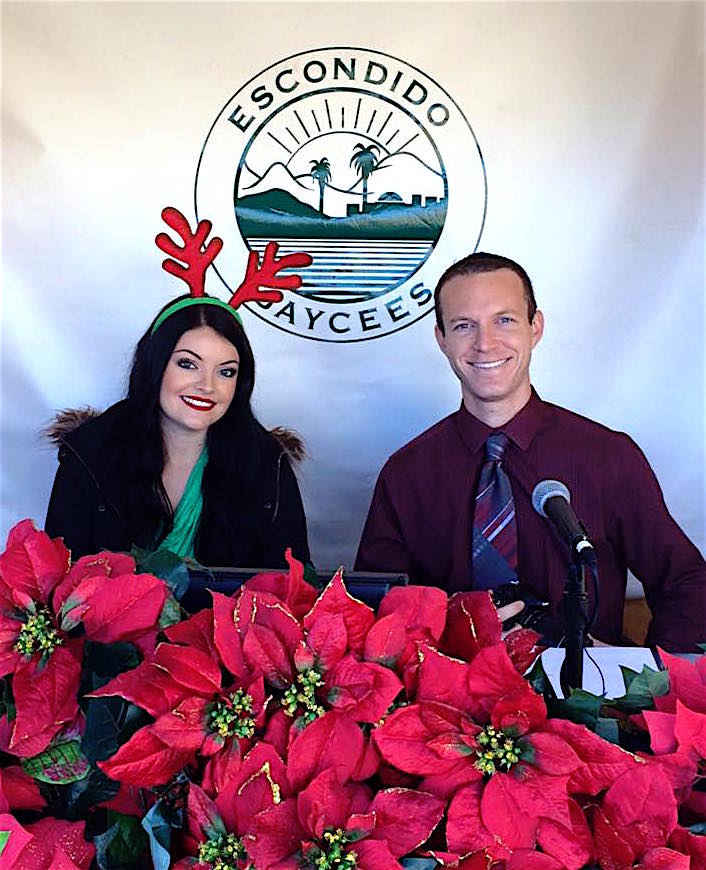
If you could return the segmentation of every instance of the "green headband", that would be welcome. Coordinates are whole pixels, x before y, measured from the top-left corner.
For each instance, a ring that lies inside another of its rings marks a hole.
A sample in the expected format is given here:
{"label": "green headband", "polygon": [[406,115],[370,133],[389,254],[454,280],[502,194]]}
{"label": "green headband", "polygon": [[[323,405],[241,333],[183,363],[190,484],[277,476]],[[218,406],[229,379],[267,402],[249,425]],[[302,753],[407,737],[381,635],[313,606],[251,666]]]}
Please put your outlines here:
{"label": "green headband", "polygon": [[151,330],[152,336],[166,319],[178,311],[191,306],[199,304],[214,305],[227,310],[237,321],[242,327],[242,321],[240,316],[236,310],[227,303],[217,298],[211,297],[204,296],[200,297],[188,297],[177,301],[167,307],[157,318]]}

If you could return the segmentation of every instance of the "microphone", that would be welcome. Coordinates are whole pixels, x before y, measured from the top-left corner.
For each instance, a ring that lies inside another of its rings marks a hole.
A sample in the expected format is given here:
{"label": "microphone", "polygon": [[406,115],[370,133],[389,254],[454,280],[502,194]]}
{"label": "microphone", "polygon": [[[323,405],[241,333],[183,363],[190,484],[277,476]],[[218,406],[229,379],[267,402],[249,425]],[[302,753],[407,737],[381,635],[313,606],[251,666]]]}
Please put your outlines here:
{"label": "microphone", "polygon": [[589,539],[585,528],[574,512],[570,505],[570,494],[568,488],[560,481],[548,479],[540,482],[535,487],[532,494],[532,504],[536,512],[550,520],[569,546],[573,556],[581,562],[592,566],[596,565],[596,553]]}

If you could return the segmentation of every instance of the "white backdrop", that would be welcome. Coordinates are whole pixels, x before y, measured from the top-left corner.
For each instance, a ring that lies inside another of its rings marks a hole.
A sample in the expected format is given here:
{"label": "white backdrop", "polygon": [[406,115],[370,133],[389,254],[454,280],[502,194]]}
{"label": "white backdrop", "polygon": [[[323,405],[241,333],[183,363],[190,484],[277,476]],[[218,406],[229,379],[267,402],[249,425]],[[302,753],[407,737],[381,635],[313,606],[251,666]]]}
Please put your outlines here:
{"label": "white backdrop", "polygon": [[[181,290],[163,271],[153,242],[163,205],[175,204],[193,218],[193,180],[203,139],[221,106],[253,75],[286,55],[328,45],[359,45],[403,58],[438,81],[466,113],[482,149],[488,178],[488,212],[480,247],[519,259],[532,277],[548,326],[533,359],[533,382],[542,396],[630,434],[640,443],[661,480],[670,509],[697,545],[704,549],[704,154],[703,5],[695,3],[347,3],[154,3],[4,3],[2,7],[3,93],[2,511],[0,536],[20,517],[31,516],[41,525],[56,464],[54,452],[38,435],[57,409],[89,404],[102,409],[121,396],[133,345],[162,303]],[[302,433],[311,456],[299,471],[316,564],[352,563],[375,478],[385,456],[458,405],[459,389],[434,341],[432,315],[393,335],[359,344],[317,343],[284,333],[246,313],[246,326],[259,364],[254,407],[265,425],[286,424]],[[454,237],[454,257],[465,255],[475,240]],[[206,289],[224,295],[215,274]]]}

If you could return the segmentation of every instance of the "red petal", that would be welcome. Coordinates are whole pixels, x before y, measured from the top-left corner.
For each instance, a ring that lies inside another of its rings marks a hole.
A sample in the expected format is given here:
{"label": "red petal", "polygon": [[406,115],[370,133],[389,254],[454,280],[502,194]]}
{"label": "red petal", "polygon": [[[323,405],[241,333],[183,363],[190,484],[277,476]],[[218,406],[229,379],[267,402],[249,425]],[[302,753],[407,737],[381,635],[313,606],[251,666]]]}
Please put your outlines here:
{"label": "red petal", "polygon": [[297,810],[299,821],[303,829],[310,837],[320,838],[326,828],[344,828],[351,812],[351,807],[359,791],[366,795],[365,806],[369,801],[369,795],[364,787],[350,783],[343,785],[339,782],[335,769],[328,768],[317,775],[305,789],[301,791],[297,799]]}
{"label": "red petal", "polygon": [[10,766],[0,770],[0,808],[3,812],[8,810],[12,811],[21,810],[42,810],[46,805],[35,780],[27,774],[18,766]]}
{"label": "red petal", "polygon": [[[202,785],[204,789],[210,796],[217,797],[228,785],[240,770],[242,763],[242,755],[239,741],[229,741],[209,757],[204,767],[202,778]],[[208,737],[201,751],[202,756],[206,754],[206,745],[215,745],[215,741]],[[226,813],[221,810],[222,816],[226,819]]]}
{"label": "red petal", "polygon": [[592,827],[597,858],[600,865],[611,870],[621,870],[625,867],[632,868],[635,856],[635,852],[629,843],[625,840],[620,831],[606,816],[600,808],[596,807],[592,814]]}
{"label": "red petal", "polygon": [[134,640],[154,629],[158,623],[161,612],[168,594],[168,587],[164,581],[150,575],[136,575],[132,574],[111,578],[98,576],[86,578],[70,595],[65,605],[67,620],[72,620],[72,605],[78,610],[87,637],[98,642],[109,643]]}
{"label": "red petal", "polygon": [[706,669],[701,662],[692,663],[660,650],[659,651],[663,661],[669,672],[670,680],[670,693],[661,699],[657,709],[675,712],[675,703],[677,699],[695,712],[706,713]]}
{"label": "red petal", "polygon": [[200,749],[206,737],[205,720],[209,700],[197,697],[187,698],[174,709],[159,717],[150,727],[152,735],[158,738],[165,744],[174,749],[194,753]]}
{"label": "red petal", "polygon": [[31,520],[26,519],[15,525],[9,532],[5,552],[0,555],[0,576],[7,590],[11,590],[18,602],[28,597],[37,602],[48,604],[52,590],[62,579],[69,567],[69,552],[60,539],[51,539],[44,532],[36,530]]}
{"label": "red petal", "polygon": [[486,723],[493,708],[501,698],[510,694],[515,690],[522,689],[527,685],[515,669],[503,644],[481,649],[470,664],[467,690],[469,695],[463,705],[478,722]]}
{"label": "red petal", "polygon": [[290,567],[289,573],[265,573],[257,575],[247,581],[246,586],[250,591],[264,591],[273,594],[285,603],[289,609],[298,619],[302,619],[311,608],[316,600],[317,592],[304,578],[304,565],[292,556],[291,549],[287,549],[285,555]]}
{"label": "red petal", "polygon": [[120,674],[101,688],[92,693],[87,697],[96,697],[117,695],[142,708],[155,717],[161,715],[176,706],[185,694],[185,689],[173,680],[167,671],[153,662],[144,662],[136,668]]}
{"label": "red petal", "polygon": [[655,711],[645,710],[642,714],[650,734],[650,745],[653,752],[659,755],[675,752],[677,748],[677,740],[674,732],[674,728],[676,721],[676,715],[672,713],[667,713]]}
{"label": "red petal", "polygon": [[675,734],[681,753],[690,752],[697,759],[706,759],[706,715],[691,710],[678,700],[677,707],[675,729]]}
{"label": "red petal", "polygon": [[200,787],[194,783],[190,783],[186,811],[186,830],[191,837],[198,842],[208,839],[216,826],[220,827],[224,826],[216,805]]}
{"label": "red petal", "polygon": [[292,639],[293,645],[285,644],[275,631],[263,625],[251,625],[245,633],[243,643],[243,651],[248,665],[252,672],[263,675],[266,681],[276,688],[283,689],[289,686],[294,678],[293,655],[297,646],[303,638]]}
{"label": "red petal", "polygon": [[568,743],[556,734],[541,732],[535,732],[527,736],[526,741],[534,750],[533,758],[530,763],[545,774],[556,775],[570,774],[581,765],[581,761]]}
{"label": "red petal", "polygon": [[167,628],[163,633],[171,643],[182,644],[200,650],[215,659],[215,647],[213,641],[213,611],[209,609],[203,609],[187,619]]}
{"label": "red petal", "polygon": [[44,750],[61,728],[74,719],[78,711],[77,697],[81,676],[82,641],[73,641],[55,649],[44,667],[39,667],[37,655],[30,662],[23,661],[18,665],[13,680],[13,691],[17,712],[10,743],[10,752],[20,752],[24,755],[34,755]]}
{"label": "red petal", "polygon": [[354,851],[357,856],[356,866],[362,870],[399,870],[401,865],[399,863],[391,852],[386,842],[368,839],[355,842],[350,846],[349,851]]}
{"label": "red petal", "polygon": [[569,785],[571,793],[595,794],[609,786],[624,773],[642,764],[634,755],[607,741],[590,731],[584,726],[566,720],[548,719],[544,726],[544,730],[557,734],[569,743],[583,763],[571,775]]}
{"label": "red petal", "polygon": [[547,709],[543,698],[532,689],[529,683],[523,681],[523,685],[518,689],[509,693],[500,699],[493,707],[491,717],[492,724],[496,727],[506,729],[513,728],[521,735],[542,727],[547,720]]}
{"label": "red petal", "polygon": [[327,677],[326,682],[331,705],[336,709],[347,712],[358,722],[375,723],[383,717],[403,687],[398,677],[389,669],[374,663],[357,661],[353,656],[348,656],[337,664]]}
{"label": "red petal", "polygon": [[306,643],[308,648],[313,652],[324,671],[328,670],[344,657],[348,644],[348,637],[345,622],[342,615],[338,614],[323,612],[316,618],[308,632]]}
{"label": "red petal", "polygon": [[549,855],[526,849],[516,849],[512,854],[506,865],[506,870],[566,870],[565,865]]}
{"label": "red petal", "polygon": [[388,667],[394,667],[406,646],[407,640],[405,623],[399,615],[394,613],[385,617],[379,618],[367,634],[364,649],[364,658],[369,661],[377,662]]}
{"label": "red petal", "polygon": [[453,852],[461,854],[466,854],[483,849],[487,847],[492,847],[494,857],[506,857],[510,852],[497,842],[485,825],[481,817],[481,800],[484,788],[484,783],[478,782],[460,789],[450,802],[447,813],[446,833],[448,849]]}
{"label": "red petal", "polygon": [[419,653],[421,660],[418,674],[417,701],[435,701],[466,710],[466,700],[468,692],[469,664],[449,657],[428,646],[420,647]]}
{"label": "red petal", "polygon": [[375,828],[371,835],[373,839],[385,841],[394,857],[402,857],[422,845],[429,837],[440,821],[445,808],[445,801],[429,794],[408,789],[398,788],[377,792],[370,806],[370,812],[375,812],[377,819]]}
{"label": "red petal", "polygon": [[373,610],[362,602],[350,595],[346,589],[342,577],[342,570],[338,570],[317,600],[310,612],[304,617],[304,627],[309,630],[323,614],[340,614],[344,620],[348,637],[348,646],[357,653],[362,653],[366,636],[375,621],[375,616]]}
{"label": "red petal", "polygon": [[187,763],[193,759],[193,752],[180,750],[169,746],[151,733],[149,725],[136,732],[128,742],[122,745],[112,757],[105,761],[99,761],[98,765],[109,778],[128,784],[144,787],[164,784]]}
{"label": "red petal", "polygon": [[422,629],[426,635],[437,641],[441,638],[447,618],[447,605],[448,599],[446,593],[437,587],[415,586],[394,587],[385,595],[378,609],[378,619],[394,613],[402,620],[409,630]]}
{"label": "red petal", "polygon": [[689,856],[664,847],[658,847],[647,851],[642,857],[638,866],[639,870],[689,870],[692,865]]}
{"label": "red petal", "polygon": [[503,642],[510,658],[516,670],[523,675],[528,671],[536,659],[547,648],[539,644],[541,637],[537,632],[530,629],[516,629],[505,636]]}
{"label": "red petal", "polygon": [[174,681],[190,693],[195,693],[205,697],[221,691],[221,672],[218,663],[210,656],[197,649],[167,643],[158,645],[154,658],[154,662],[165,670]]}
{"label": "red petal", "polygon": [[[386,719],[383,725],[374,730],[373,738],[382,756],[387,762],[400,770],[418,775],[433,774],[443,774],[453,769],[458,762],[458,758],[448,757],[444,758],[429,745],[442,734],[460,734],[463,713],[455,709],[439,704],[426,703],[412,705],[399,709]],[[460,751],[458,757],[463,757]]]}
{"label": "red petal", "polygon": [[617,825],[624,827],[636,821],[653,820],[669,832],[676,826],[676,802],[669,782],[661,771],[653,766],[640,765],[620,777],[609,789],[603,801],[603,810]]}
{"label": "red petal", "polygon": [[216,802],[230,830],[244,832],[252,829],[250,821],[256,814],[272,807],[282,799],[288,797],[289,790],[286,769],[282,760],[270,745],[258,742],[243,760],[241,766],[217,797]]}
{"label": "red petal", "polygon": [[293,791],[300,791],[321,771],[331,766],[336,771],[339,781],[344,782],[349,779],[358,766],[364,749],[364,738],[359,726],[347,715],[331,711],[307,725],[301,733],[297,735],[290,745],[288,755],[288,776]]}
{"label": "red petal", "polygon": [[450,598],[445,630],[439,646],[446,653],[468,662],[472,660],[481,648],[495,645],[501,643],[502,626],[489,592],[474,591],[457,593]]}
{"label": "red petal", "polygon": [[84,556],[74,563],[65,578],[55,588],[52,601],[56,613],[60,610],[72,591],[80,585],[85,579],[96,576],[111,577],[120,577],[126,575],[134,575],[136,566],[134,559],[127,554],[104,551],[96,555],[90,555]]}
{"label": "red petal", "polygon": [[28,866],[22,857],[22,863],[16,863],[20,855],[33,837],[12,815],[2,813],[0,816],[0,832],[9,832],[10,835],[2,852],[2,866],[8,870],[15,868],[18,870]]}
{"label": "red petal", "polygon": [[247,678],[251,672],[246,663],[242,648],[242,639],[236,624],[236,604],[235,599],[213,591],[214,644],[225,667],[237,678],[243,680]]}
{"label": "red petal", "polygon": [[564,867],[568,870],[579,870],[590,861],[593,856],[593,840],[587,821],[581,808],[575,801],[569,800],[569,807],[571,826],[567,827],[552,819],[543,818],[540,822],[537,839],[539,845],[545,853],[552,856],[559,862],[559,866]]}
{"label": "red petal", "polygon": [[92,843],[87,843],[84,837],[85,821],[70,822],[47,817],[27,826],[26,830],[33,835],[33,839],[24,849],[18,869],[27,870],[88,870],[95,855],[95,849]]}
{"label": "red petal", "polygon": [[[257,815],[253,819],[253,838],[246,841],[246,849],[256,868],[272,868],[277,862],[295,856],[305,835],[299,824],[295,799],[288,799]],[[296,861],[292,866],[296,868],[298,865]]]}

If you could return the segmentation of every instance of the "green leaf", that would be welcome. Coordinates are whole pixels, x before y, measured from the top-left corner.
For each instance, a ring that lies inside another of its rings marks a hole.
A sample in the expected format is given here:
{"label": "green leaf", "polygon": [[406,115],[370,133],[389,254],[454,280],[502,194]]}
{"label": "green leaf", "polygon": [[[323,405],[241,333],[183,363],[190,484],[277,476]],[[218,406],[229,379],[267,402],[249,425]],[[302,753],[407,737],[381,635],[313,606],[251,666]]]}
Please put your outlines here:
{"label": "green leaf", "polygon": [[180,601],[188,588],[189,582],[188,563],[178,556],[170,551],[161,549],[155,551],[151,551],[133,547],[132,553],[140,573],[149,573],[162,579],[166,582],[175,598]]}
{"label": "green leaf", "polygon": [[706,835],[706,822],[699,822],[694,824],[689,827],[689,831],[694,834],[699,835]]}
{"label": "green leaf", "polygon": [[101,834],[96,834],[93,838],[93,842],[96,852],[95,857],[95,861],[99,870],[111,870],[111,863],[108,854],[109,847],[117,835],[118,831],[117,822]]}
{"label": "green leaf", "polygon": [[27,774],[38,781],[54,785],[66,785],[84,779],[89,773],[89,761],[81,751],[79,740],[70,740],[51,745],[44,751],[30,758],[21,760],[22,767]]}
{"label": "green leaf", "polygon": [[594,729],[596,734],[607,741],[620,746],[619,733],[619,728],[618,721],[614,719],[606,717],[600,717],[596,720]]}
{"label": "green leaf", "polygon": [[165,629],[181,621],[181,611],[179,603],[173,595],[169,595],[166,599],[159,618],[159,629]]}
{"label": "green leaf", "polygon": [[0,856],[1,856],[9,839],[11,831],[0,831]]}
{"label": "green leaf", "polygon": [[409,858],[405,858],[400,861],[401,865],[409,870],[432,870],[439,866],[436,860],[431,858],[418,858],[413,857]]}
{"label": "green leaf", "polygon": [[704,652],[706,652],[706,643],[698,643],[697,646]]}
{"label": "green leaf", "polygon": [[608,703],[625,712],[634,713],[647,709],[651,709],[654,705],[654,698],[666,694],[669,690],[669,671],[656,671],[646,666],[638,673],[622,665],[621,670],[626,687],[626,694]]}
{"label": "green leaf", "polygon": [[100,688],[120,673],[133,669],[140,663],[140,656],[135,645],[129,642],[121,642],[106,644],[93,641],[85,641],[82,670],[81,695],[90,693]]}
{"label": "green leaf", "polygon": [[120,745],[126,743],[138,729],[153,721],[152,717],[136,706],[115,695],[89,699],[86,708],[86,723],[81,745],[82,751],[92,763],[109,758],[116,752]]}
{"label": "green leaf", "polygon": [[556,694],[546,673],[543,667],[541,657],[538,657],[529,673],[526,674],[526,678],[534,689],[539,693],[543,695],[548,702],[556,701]]}
{"label": "green leaf", "polygon": [[13,696],[11,688],[11,681],[9,677],[5,677],[0,682],[0,716],[6,714],[10,723],[16,718],[16,710]]}
{"label": "green leaf", "polygon": [[570,694],[569,698],[554,701],[550,704],[551,716],[570,720],[579,724],[583,724],[590,728],[594,729],[600,710],[604,703],[603,698],[580,689],[573,689]]}
{"label": "green leaf", "polygon": [[154,870],[168,870],[170,863],[170,845],[172,828],[181,828],[181,813],[159,801],[150,809],[141,822],[143,829],[148,833],[151,856]]}
{"label": "green leaf", "polygon": [[148,847],[149,839],[141,824],[141,820],[137,817],[116,812],[111,810],[108,814],[108,821],[113,823],[111,827],[117,829],[117,833],[111,841],[108,852],[113,861],[122,864],[134,864]]}

